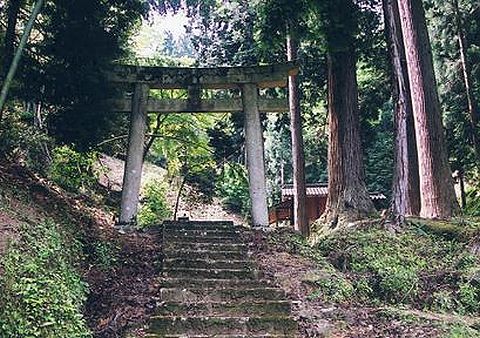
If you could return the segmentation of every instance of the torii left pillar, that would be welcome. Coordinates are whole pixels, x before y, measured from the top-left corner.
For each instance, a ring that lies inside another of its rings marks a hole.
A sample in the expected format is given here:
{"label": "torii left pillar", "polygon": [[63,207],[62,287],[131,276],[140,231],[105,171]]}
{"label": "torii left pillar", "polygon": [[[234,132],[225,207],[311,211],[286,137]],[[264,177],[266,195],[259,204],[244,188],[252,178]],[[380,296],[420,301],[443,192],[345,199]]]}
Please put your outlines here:
{"label": "torii left pillar", "polygon": [[143,163],[144,146],[147,123],[147,111],[149,86],[144,84],[136,84],[132,101],[132,106],[128,149],[123,181],[121,204],[121,208],[119,220],[119,226],[135,225],[139,201]]}
{"label": "torii left pillar", "polygon": [[242,95],[243,107],[245,115],[245,138],[247,157],[247,163],[249,178],[249,186],[251,205],[252,223],[254,227],[265,227],[269,225],[266,186],[263,136],[258,104],[258,89],[256,84],[244,84],[242,87]]}

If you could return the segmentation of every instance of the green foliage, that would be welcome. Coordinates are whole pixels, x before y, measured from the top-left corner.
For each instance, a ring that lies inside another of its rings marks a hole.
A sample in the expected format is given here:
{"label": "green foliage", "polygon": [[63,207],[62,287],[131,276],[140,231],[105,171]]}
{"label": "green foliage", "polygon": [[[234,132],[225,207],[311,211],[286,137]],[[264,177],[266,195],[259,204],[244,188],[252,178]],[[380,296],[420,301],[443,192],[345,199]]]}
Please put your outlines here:
{"label": "green foliage", "polygon": [[102,240],[99,240],[94,243],[93,250],[94,248],[93,257],[95,265],[102,270],[107,271],[115,267],[118,261],[118,249],[113,243]]}
{"label": "green foliage", "polygon": [[433,310],[446,313],[454,311],[457,305],[457,303],[452,291],[448,290],[440,290],[435,292],[434,292],[432,296],[432,308]]}
{"label": "green foliage", "polygon": [[311,300],[321,297],[325,301],[330,302],[341,303],[346,301],[350,299],[354,292],[354,288],[350,282],[345,278],[340,276],[334,275],[330,275],[318,280],[315,283],[318,289],[307,297]]}
{"label": "green foliage", "polygon": [[82,316],[82,307],[86,299],[87,286],[82,280],[75,269],[80,255],[80,244],[69,237],[54,223],[48,221],[40,224],[22,226],[20,233],[22,238],[11,246],[1,263],[5,273],[0,278],[0,289],[2,296],[0,300],[0,337],[57,337],[62,338],[85,337],[92,337]]}
{"label": "green foliage", "polygon": [[452,327],[446,338],[478,338],[480,337],[480,333],[479,331],[464,325],[459,325],[459,324]]}
{"label": "green foliage", "polygon": [[[358,230],[340,233],[324,239],[319,245],[318,249],[337,269],[354,277],[352,283],[357,295],[394,304],[402,303],[411,304],[443,311],[453,311],[473,314],[478,313],[480,286],[474,277],[480,266],[479,258],[469,254],[466,243],[459,242],[457,237],[446,237],[425,227],[414,225],[401,234],[395,236],[380,229]],[[441,279],[445,273],[449,276],[458,276],[458,278]]]}
{"label": "green foliage", "polygon": [[472,187],[466,194],[467,200],[467,205],[465,211],[466,214],[471,216],[478,217],[480,216],[480,189]]}
{"label": "green foliage", "polygon": [[460,304],[462,305],[466,313],[473,313],[478,312],[480,301],[480,286],[469,282],[464,282],[459,285],[459,289],[458,291]]}
{"label": "green foliage", "polygon": [[154,180],[146,185],[143,192],[143,197],[138,215],[138,225],[141,227],[146,227],[161,223],[165,219],[171,216],[172,213],[168,205],[166,198],[166,194],[168,186],[162,182]]}
{"label": "green foliage", "polygon": [[[215,178],[214,180],[215,164],[212,155],[213,151],[209,144],[210,140],[207,131],[215,122],[216,117],[208,114],[171,114],[165,116],[156,132],[159,136],[155,140],[152,147],[152,153],[149,157],[153,162],[160,163],[165,166],[170,177],[174,177],[183,176],[187,178],[188,183],[197,185],[203,193],[213,194]],[[156,93],[156,95],[161,95],[161,93]]]}
{"label": "green foliage", "polygon": [[17,107],[13,107],[6,111],[2,121],[2,125],[0,129],[0,156],[8,157],[17,162],[22,162],[31,168],[35,169],[42,173],[46,169],[48,162],[48,152],[47,148],[51,146],[52,140],[47,136],[45,132],[34,126],[31,122],[33,118],[30,112]]}
{"label": "green foliage", "polygon": [[95,152],[83,153],[78,152],[67,146],[62,146],[55,149],[53,153],[53,160],[49,169],[49,178],[65,189],[72,192],[79,192],[84,193],[92,189],[98,181],[100,172],[94,167],[97,162],[97,155]]}
{"label": "green foliage", "polygon": [[236,212],[240,212],[245,215],[248,215],[250,211],[250,203],[248,179],[246,169],[242,165],[234,163],[228,163],[224,168],[217,185],[217,191],[223,202],[227,207]]}

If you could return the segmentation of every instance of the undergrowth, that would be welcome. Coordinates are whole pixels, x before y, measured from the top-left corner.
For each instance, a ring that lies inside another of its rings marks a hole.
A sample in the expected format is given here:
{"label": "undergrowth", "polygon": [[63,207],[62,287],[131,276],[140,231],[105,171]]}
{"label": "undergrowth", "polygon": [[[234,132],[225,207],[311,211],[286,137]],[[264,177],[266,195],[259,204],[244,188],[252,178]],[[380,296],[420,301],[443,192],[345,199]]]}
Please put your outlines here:
{"label": "undergrowth", "polygon": [[316,247],[311,247],[301,236],[290,231],[280,231],[271,235],[269,241],[271,245],[281,246],[283,250],[309,258],[317,263],[320,275],[303,282],[314,284],[317,290],[310,295],[310,299],[320,298],[328,302],[359,302],[373,305],[388,304],[396,305],[403,304],[422,310],[427,310],[464,315],[480,315],[480,257],[473,255],[468,249],[468,235],[455,224],[438,228],[416,222],[411,224],[401,234],[392,234],[380,228],[350,230],[332,235],[323,239]]}
{"label": "undergrowth", "polygon": [[425,308],[437,311],[454,312],[461,314],[480,314],[479,304],[480,300],[480,259],[469,252],[466,243],[456,238],[450,232],[447,237],[437,231],[430,231],[426,228],[414,224],[401,234],[392,234],[380,229],[357,230],[341,233],[325,239],[316,248],[340,271],[354,280],[364,280],[371,286],[369,290],[362,290],[363,295],[368,299],[377,300],[391,304],[409,304],[421,309]]}
{"label": "undergrowth", "polygon": [[91,336],[82,314],[82,307],[86,299],[87,286],[81,279],[76,269],[82,256],[80,244],[64,229],[51,221],[47,221],[37,224],[25,224],[19,228],[20,237],[10,245],[8,252],[2,259],[1,263],[4,273],[0,278],[0,292],[2,296],[0,300],[0,337],[24,338],[28,337],[69,338]]}
{"label": "undergrowth", "polygon": [[167,190],[168,188],[166,184],[160,181],[155,180],[148,183],[144,188],[143,197],[138,215],[138,224],[140,228],[143,228],[154,225],[159,224],[164,220],[168,218],[173,214],[169,207],[166,197]]}

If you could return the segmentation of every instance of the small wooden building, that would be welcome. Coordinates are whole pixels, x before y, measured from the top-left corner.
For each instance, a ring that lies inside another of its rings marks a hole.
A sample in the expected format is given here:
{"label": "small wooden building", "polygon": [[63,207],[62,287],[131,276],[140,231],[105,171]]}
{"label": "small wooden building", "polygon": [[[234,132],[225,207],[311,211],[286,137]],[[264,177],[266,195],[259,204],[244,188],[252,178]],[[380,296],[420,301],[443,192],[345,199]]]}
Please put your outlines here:
{"label": "small wooden building", "polygon": [[[325,210],[328,193],[328,188],[327,184],[319,183],[317,184],[307,184],[306,191],[307,198],[306,199],[306,211],[309,223],[310,224],[319,218]],[[269,209],[269,222],[270,224],[288,221],[293,222],[293,206],[294,190],[292,185],[285,185],[281,191],[281,202]],[[386,200],[387,200],[385,195],[380,193],[371,193],[370,196],[376,208],[381,209],[385,207]]]}

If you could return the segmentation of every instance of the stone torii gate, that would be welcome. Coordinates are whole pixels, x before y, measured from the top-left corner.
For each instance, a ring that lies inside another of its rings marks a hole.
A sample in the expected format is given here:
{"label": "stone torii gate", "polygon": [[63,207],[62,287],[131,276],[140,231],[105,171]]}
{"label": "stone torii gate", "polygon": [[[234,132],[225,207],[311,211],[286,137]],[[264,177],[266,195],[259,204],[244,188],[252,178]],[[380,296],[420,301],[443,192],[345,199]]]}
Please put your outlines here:
{"label": "stone torii gate", "polygon": [[[248,67],[195,68],[180,68],[125,66],[116,66],[110,76],[112,82],[134,86],[133,98],[112,101],[112,112],[130,112],[131,116],[127,157],[124,174],[119,225],[126,225],[134,223],[136,219],[140,192],[145,138],[147,123],[147,113],[192,113],[197,112],[224,113],[245,112],[245,135],[252,219],[253,226],[268,226],[268,213],[265,172],[263,135],[260,117],[260,112],[289,112],[289,105],[287,99],[267,99],[259,96],[259,89],[268,88],[280,88],[288,86],[288,77],[298,73],[298,68],[294,63]],[[202,100],[200,96],[202,89],[240,89],[242,99]],[[188,96],[187,100],[157,99],[149,97],[149,89],[188,89]]]}

